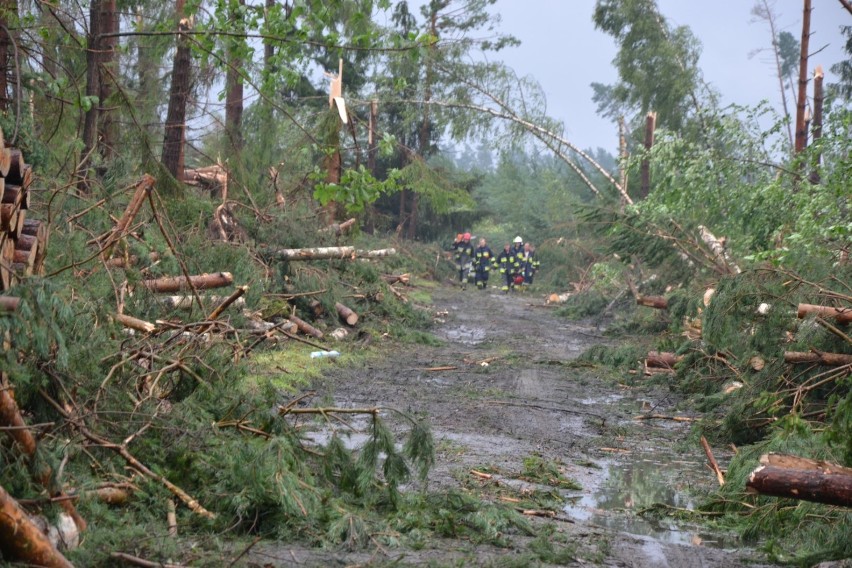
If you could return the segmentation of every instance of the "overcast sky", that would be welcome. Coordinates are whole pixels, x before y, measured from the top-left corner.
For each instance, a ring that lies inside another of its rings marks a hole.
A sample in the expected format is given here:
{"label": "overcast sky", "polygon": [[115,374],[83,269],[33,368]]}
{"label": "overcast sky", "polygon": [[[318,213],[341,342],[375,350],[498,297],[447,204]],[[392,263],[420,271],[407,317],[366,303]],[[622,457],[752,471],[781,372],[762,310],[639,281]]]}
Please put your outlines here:
{"label": "overcast sky", "polygon": [[[617,130],[615,125],[597,116],[590,82],[613,84],[618,78],[612,62],[617,50],[611,37],[596,29],[591,19],[595,0],[499,0],[495,7],[502,17],[501,30],[522,40],[521,46],[498,53],[493,59],[502,59],[520,75],[531,75],[543,86],[548,102],[548,114],[564,122],[566,138],[582,148],[602,147],[614,154],[617,150]],[[771,35],[765,21],[756,22],[750,12],[756,0],[656,0],[661,11],[671,26],[687,25],[703,46],[699,65],[706,81],[722,94],[722,105],[732,103],[752,105],[766,98],[781,111],[778,82],[771,53],[766,52],[750,56],[753,52],[770,47]],[[811,53],[825,46],[824,50],[812,57],[811,66],[821,64],[826,72],[826,83],[836,79],[828,72],[830,66],[846,58],[839,26],[852,24],[852,17],[837,0],[813,0]],[[774,2],[778,31],[789,31],[797,40],[801,37],[802,0],[779,0]]]}

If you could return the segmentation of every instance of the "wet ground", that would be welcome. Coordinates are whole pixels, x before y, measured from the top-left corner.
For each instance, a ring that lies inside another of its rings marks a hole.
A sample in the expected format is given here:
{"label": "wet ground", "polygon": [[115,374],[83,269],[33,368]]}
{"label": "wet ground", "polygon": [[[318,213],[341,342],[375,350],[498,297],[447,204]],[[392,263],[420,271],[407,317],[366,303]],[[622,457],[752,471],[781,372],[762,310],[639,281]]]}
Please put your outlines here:
{"label": "wet ground", "polygon": [[[538,510],[550,510],[551,518],[529,517],[536,525],[551,524],[557,541],[572,551],[568,566],[671,567],[670,568],[756,566],[759,555],[742,547],[733,535],[716,534],[699,525],[673,519],[695,517],[689,513],[715,481],[699,445],[689,440],[688,423],[634,419],[640,413],[677,414],[677,396],[659,387],[623,385],[605,371],[576,363],[575,358],[592,345],[611,341],[595,323],[570,322],[558,317],[532,292],[504,295],[495,290],[463,290],[448,286],[434,293],[435,333],[441,344],[409,346],[363,368],[346,368],[329,360],[327,378],[316,386],[337,406],[385,406],[428,416],[436,442],[436,463],[427,482],[429,490],[463,489],[495,502],[525,502],[530,495],[549,494],[552,498]],[[476,545],[467,542],[440,541],[419,551],[393,549],[357,553],[257,546],[252,553],[253,561],[270,565],[512,565],[512,558],[524,559],[529,537],[516,536],[510,548]],[[553,464],[580,488],[531,481],[522,474],[531,462]],[[354,446],[364,440],[357,433],[350,438]],[[319,431],[313,435],[318,442],[329,433]]]}

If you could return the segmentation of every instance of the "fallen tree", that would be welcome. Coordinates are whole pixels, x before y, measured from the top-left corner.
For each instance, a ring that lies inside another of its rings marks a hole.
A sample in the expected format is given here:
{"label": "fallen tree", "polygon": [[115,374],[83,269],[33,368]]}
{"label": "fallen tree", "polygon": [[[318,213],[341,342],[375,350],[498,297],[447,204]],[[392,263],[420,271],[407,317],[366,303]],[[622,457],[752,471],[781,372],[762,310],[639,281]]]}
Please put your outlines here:
{"label": "fallen tree", "polygon": [[28,565],[52,568],[73,568],[72,564],[60,553],[47,537],[15,500],[4,488],[0,485],[0,550],[4,559],[24,563]]}
{"label": "fallen tree", "polygon": [[748,491],[765,495],[790,498],[848,507],[852,507],[852,469],[833,464],[791,456],[768,454],[760,457],[760,465],[750,475],[746,485]]}
{"label": "fallen tree", "polygon": [[784,352],[784,362],[792,364],[804,364],[808,363],[829,366],[839,366],[852,365],[852,355],[848,354],[830,353],[813,351],[811,352]]}
{"label": "fallen tree", "polygon": [[373,250],[358,250],[351,246],[342,246],[340,247],[322,247],[291,249],[280,249],[270,252],[271,256],[279,260],[286,260],[291,261],[302,260],[306,261],[311,260],[340,259],[371,258],[376,258],[395,255],[397,251],[393,248]]}
{"label": "fallen tree", "polygon": [[185,276],[175,277],[168,277],[149,280],[145,280],[141,283],[144,287],[155,293],[170,293],[192,289],[206,289],[224,287],[233,284],[233,277],[231,273],[227,272],[218,272],[218,273],[195,275],[190,276],[188,280]]}

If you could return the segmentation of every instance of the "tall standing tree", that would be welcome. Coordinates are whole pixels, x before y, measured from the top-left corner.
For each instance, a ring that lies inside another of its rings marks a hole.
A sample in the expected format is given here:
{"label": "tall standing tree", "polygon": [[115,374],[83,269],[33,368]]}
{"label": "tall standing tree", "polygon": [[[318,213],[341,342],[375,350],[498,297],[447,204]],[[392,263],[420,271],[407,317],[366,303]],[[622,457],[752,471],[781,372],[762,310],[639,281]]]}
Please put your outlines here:
{"label": "tall standing tree", "polygon": [[803,0],[803,13],[798,88],[796,119],[795,142],[795,151],[797,154],[804,151],[807,143],[807,131],[805,115],[806,114],[807,86],[808,81],[807,72],[808,65],[811,10],[812,12],[811,0]]}
{"label": "tall standing tree", "polygon": [[184,18],[185,0],[177,0],[176,4],[175,13],[178,34],[172,69],[170,93],[165,125],[164,140],[162,151],[162,166],[177,179],[181,180],[183,176],[186,129],[187,104],[192,85],[192,64],[189,40],[185,33],[189,31],[191,19]]}
{"label": "tall standing tree", "polygon": [[227,61],[225,107],[225,128],[228,140],[236,156],[240,155],[243,145],[242,121],[244,106],[243,68],[247,61],[248,52],[246,44],[245,0],[232,0],[229,5],[229,17],[231,29],[235,30],[236,34],[227,38]]}

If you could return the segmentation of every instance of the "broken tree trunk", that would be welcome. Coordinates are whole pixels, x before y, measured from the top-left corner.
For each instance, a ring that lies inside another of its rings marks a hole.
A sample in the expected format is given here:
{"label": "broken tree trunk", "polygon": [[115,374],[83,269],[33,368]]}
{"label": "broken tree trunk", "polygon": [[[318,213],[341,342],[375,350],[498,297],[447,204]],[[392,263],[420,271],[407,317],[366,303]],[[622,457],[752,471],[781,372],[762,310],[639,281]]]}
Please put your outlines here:
{"label": "broken tree trunk", "polygon": [[143,333],[153,333],[156,329],[156,325],[146,321],[123,314],[115,314],[114,319],[119,323],[125,327],[139,331]]}
{"label": "broken tree trunk", "polygon": [[[650,170],[650,159],[646,156],[642,161],[640,167],[640,198],[644,199],[649,195],[651,183]],[[647,113],[646,118],[644,143],[645,151],[649,153],[653,146],[656,122],[656,112],[651,111]]]}
{"label": "broken tree trunk", "polygon": [[243,285],[238,287],[230,296],[226,298],[208,315],[207,320],[210,321],[216,320],[227,308],[239,300],[248,290],[248,286]]}
{"label": "broken tree trunk", "polygon": [[672,369],[678,363],[683,360],[683,356],[668,352],[649,351],[646,360],[646,364],[648,367],[655,368]]}
{"label": "broken tree trunk", "polygon": [[233,277],[231,273],[227,272],[218,272],[218,273],[195,275],[189,277],[189,281],[185,276],[175,277],[169,277],[142,281],[144,287],[156,293],[169,293],[187,290],[191,288],[200,289],[208,289],[228,286],[233,283]]}
{"label": "broken tree trunk", "polygon": [[286,260],[290,261],[303,260],[344,259],[365,258],[374,258],[395,255],[396,249],[362,250],[357,250],[353,247],[349,246],[342,246],[340,247],[323,247],[292,249],[280,249],[272,252],[272,256],[280,260]]}
{"label": "broken tree trunk", "polygon": [[661,296],[640,296],[642,295],[636,297],[636,301],[637,305],[648,307],[661,310],[667,310],[668,304],[666,298]]}
{"label": "broken tree trunk", "polygon": [[746,485],[748,491],[765,495],[790,498],[848,507],[852,507],[852,470],[831,464],[789,456],[777,456],[763,455],[760,460],[761,464],[750,475]]}
{"label": "broken tree trunk", "polygon": [[359,316],[352,310],[338,301],[335,305],[338,314],[342,320],[346,322],[350,326],[355,326],[359,320]]}
{"label": "broken tree trunk", "polygon": [[131,224],[141,209],[156,181],[154,177],[146,173],[137,184],[132,197],[123,214],[105,240],[102,249],[103,258],[109,258],[112,249],[115,243],[124,237]]}
{"label": "broken tree trunk", "polygon": [[52,568],[73,568],[73,566],[56,548],[9,493],[0,485],[0,550],[4,559],[21,562],[28,565]]}
{"label": "broken tree trunk", "polygon": [[6,296],[0,296],[0,312],[13,312],[17,310],[20,304],[20,298],[16,297]]}
{"label": "broken tree trunk", "polygon": [[298,330],[307,335],[320,339],[324,336],[323,332],[315,328],[303,320],[292,314],[289,318],[290,321],[295,324]]}
{"label": "broken tree trunk", "polygon": [[357,218],[351,218],[346,221],[341,223],[335,223],[331,225],[320,230],[320,232],[328,232],[333,233],[337,236],[341,236],[342,234],[351,230],[357,221]]}
{"label": "broken tree trunk", "polygon": [[837,323],[844,324],[852,323],[852,308],[839,308],[802,303],[798,305],[797,313],[797,317],[802,319],[809,315],[816,315],[825,318],[834,318]]}
{"label": "broken tree trunk", "polygon": [[724,246],[724,242],[716,237],[703,225],[698,226],[701,239],[708,247],[712,251],[715,263],[720,269],[729,274],[740,274],[741,270],[738,265],[731,260]]}
{"label": "broken tree trunk", "polygon": [[784,352],[784,359],[786,363],[795,364],[812,363],[830,366],[837,366],[852,365],[852,355],[846,354],[815,352]]}

